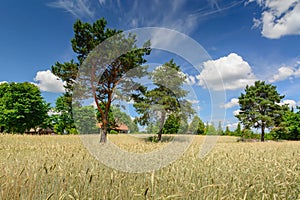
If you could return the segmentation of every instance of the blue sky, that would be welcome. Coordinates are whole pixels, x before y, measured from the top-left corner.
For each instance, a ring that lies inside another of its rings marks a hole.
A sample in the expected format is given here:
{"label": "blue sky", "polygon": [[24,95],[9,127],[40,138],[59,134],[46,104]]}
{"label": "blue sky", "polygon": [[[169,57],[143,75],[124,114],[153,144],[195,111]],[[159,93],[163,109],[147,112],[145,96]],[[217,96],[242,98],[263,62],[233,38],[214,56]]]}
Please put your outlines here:
{"label": "blue sky", "polygon": [[[220,91],[220,79],[216,78],[211,70],[213,65],[223,79],[222,86],[226,94],[226,99],[222,105],[218,105],[220,109],[226,109],[225,125],[233,127],[237,121],[233,114],[239,109],[236,99],[247,84],[251,84],[256,80],[264,80],[277,86],[280,93],[286,96],[284,101],[293,106],[300,105],[299,91],[300,87],[300,0],[211,0],[178,0],[152,1],[134,0],[130,1],[94,0],[33,0],[16,2],[8,0],[3,0],[0,7],[1,40],[0,51],[0,60],[1,66],[0,81],[14,82],[35,82],[40,88],[46,100],[53,103],[63,90],[62,85],[48,70],[56,61],[65,62],[75,57],[70,44],[70,40],[73,36],[73,24],[78,18],[84,21],[91,22],[103,17],[108,21],[108,27],[125,30],[146,27],[163,27],[175,30],[185,34],[199,43],[207,52],[212,57],[203,64],[203,70],[197,74],[188,74],[188,70],[184,70],[190,77],[190,85],[198,88],[198,100],[197,104],[200,108],[200,115],[204,121],[208,120],[210,113],[206,103],[210,101],[209,93],[202,80],[208,81],[212,91]],[[175,61],[184,67],[189,67],[183,60],[175,57]],[[151,61],[158,63],[163,62],[161,58],[155,61],[154,56]]]}

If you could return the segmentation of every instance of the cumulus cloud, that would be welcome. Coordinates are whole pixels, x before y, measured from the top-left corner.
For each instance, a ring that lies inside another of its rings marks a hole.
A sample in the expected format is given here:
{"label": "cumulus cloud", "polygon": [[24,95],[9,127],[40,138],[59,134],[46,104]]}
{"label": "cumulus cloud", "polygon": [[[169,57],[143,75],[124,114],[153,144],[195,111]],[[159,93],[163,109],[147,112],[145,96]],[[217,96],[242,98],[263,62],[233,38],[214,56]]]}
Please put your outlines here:
{"label": "cumulus cloud", "polygon": [[199,81],[199,85],[200,85],[206,88],[211,89],[218,91],[225,89],[226,90],[233,90],[243,88],[247,85],[250,85],[254,83],[256,79],[255,75],[254,75],[250,66],[247,62],[243,60],[243,58],[235,53],[231,53],[228,56],[222,57],[216,60],[210,60],[203,63],[203,69],[197,77]]}
{"label": "cumulus cloud", "polygon": [[192,104],[198,104],[199,102],[199,100],[192,99],[188,99],[186,100]]}
{"label": "cumulus cloud", "polygon": [[296,66],[298,65],[298,63],[295,67],[291,67],[283,66],[279,68],[278,69],[277,71],[269,81],[269,82],[273,83],[274,82],[282,81],[288,79],[296,78],[300,77],[300,68]]}
{"label": "cumulus cloud", "polygon": [[190,75],[185,75],[187,76],[186,81],[187,84],[190,85],[194,85],[196,82],[196,78],[194,76]]}
{"label": "cumulus cloud", "polygon": [[37,85],[42,91],[49,92],[60,93],[65,92],[64,88],[64,84],[63,81],[53,74],[51,74],[53,73],[49,70],[45,71],[41,71],[37,72],[36,76],[34,79],[35,82],[38,82],[33,84]]}
{"label": "cumulus cloud", "polygon": [[277,74],[273,75],[273,77],[270,81],[272,84],[272,82],[281,81],[286,79],[294,74],[294,70],[290,67],[280,67],[278,70]]}
{"label": "cumulus cloud", "polygon": [[288,99],[284,100],[278,104],[281,105],[287,105],[291,108],[294,107],[292,108],[296,108],[297,104],[296,101]]}
{"label": "cumulus cloud", "polygon": [[0,85],[8,82],[6,81],[0,81]]}
{"label": "cumulus cloud", "polygon": [[233,115],[236,116],[240,113],[240,112],[239,108],[238,110],[233,111]]}
{"label": "cumulus cloud", "polygon": [[272,39],[277,39],[283,36],[288,35],[300,35],[300,0],[249,0],[248,3],[255,2],[262,7],[263,10],[261,15],[261,19],[254,19],[254,26],[262,28],[261,32],[264,37]]}
{"label": "cumulus cloud", "polygon": [[223,105],[221,105],[222,108],[226,108],[226,109],[234,107],[239,105],[239,100],[237,98],[233,98],[230,100],[231,101]]}
{"label": "cumulus cloud", "polygon": [[[95,13],[94,12],[90,3],[90,1],[86,0],[57,0],[54,2],[52,2],[48,4],[48,6],[56,8],[60,8],[65,10],[73,15],[74,17],[79,18],[93,18]],[[103,0],[99,0],[100,5],[101,4],[103,4],[106,2]]]}
{"label": "cumulus cloud", "polygon": [[238,124],[237,122],[235,123],[230,123],[226,124],[226,127],[227,125],[230,130],[235,130],[237,128]]}
{"label": "cumulus cloud", "polygon": [[300,77],[300,68],[299,68],[295,70],[293,75],[296,77]]}

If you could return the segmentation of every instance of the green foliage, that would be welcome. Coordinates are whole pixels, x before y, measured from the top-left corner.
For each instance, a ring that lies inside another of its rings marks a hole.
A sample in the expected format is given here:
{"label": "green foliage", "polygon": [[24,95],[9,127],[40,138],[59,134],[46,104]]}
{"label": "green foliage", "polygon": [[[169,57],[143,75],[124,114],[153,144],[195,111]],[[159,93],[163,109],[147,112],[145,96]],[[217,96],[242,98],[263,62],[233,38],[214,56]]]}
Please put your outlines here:
{"label": "green foliage", "polygon": [[55,132],[59,134],[77,134],[77,133],[73,117],[72,111],[72,107],[68,106],[71,104],[71,96],[67,94],[65,94],[57,98],[56,103],[54,110],[54,112],[57,114],[53,114],[51,117],[53,123],[54,131]]}
{"label": "green foliage", "polygon": [[[110,118],[109,115],[111,103],[113,101],[112,96],[124,75],[127,72],[134,68],[138,67],[147,61],[143,57],[150,54],[150,42],[146,43],[142,49],[136,49],[135,46],[136,39],[134,35],[125,36],[120,30],[110,29],[106,27],[107,23],[105,19],[101,18],[93,23],[85,23],[79,20],[76,21],[73,27],[74,29],[74,36],[71,40],[73,50],[77,55],[77,62],[73,60],[69,62],[61,63],[57,62],[51,69],[54,74],[66,82],[66,95],[70,98],[72,102],[75,79],[79,69],[85,67],[81,64],[88,58],[87,62],[91,64],[92,69],[87,80],[92,84],[91,88],[86,88],[87,93],[83,93],[80,95],[92,95],[97,105],[98,110],[101,115],[102,126],[104,135],[101,139],[102,143],[106,141],[106,131],[113,122],[114,121],[109,122]],[[112,36],[116,36],[109,47],[105,48],[105,54],[99,53],[96,47],[101,43]],[[72,104],[67,103],[65,110],[69,111],[64,113],[64,118],[70,122],[74,121],[72,118]],[[114,49],[135,49],[120,56],[114,57],[118,52]],[[63,130],[65,125],[60,120],[55,124],[56,129]],[[106,58],[101,60],[100,63],[97,62],[100,55]],[[105,69],[100,78],[97,74],[104,69]],[[137,126],[135,127],[131,123],[131,129],[136,130]],[[71,128],[73,128],[73,124],[69,124]],[[104,61],[109,61],[108,63]]]}
{"label": "green foliage", "polygon": [[80,134],[92,134],[99,133],[98,129],[96,125],[97,122],[96,117],[96,110],[92,107],[94,106],[83,106],[79,107],[75,107],[73,111],[74,118],[76,126],[77,129]]}
{"label": "green foliage", "polygon": [[261,141],[264,141],[265,128],[269,128],[279,123],[280,123],[284,110],[282,106],[278,105],[284,97],[279,94],[276,89],[276,86],[270,85],[272,84],[267,84],[263,81],[256,81],[253,86],[246,86],[245,91],[245,95],[243,92],[239,98],[240,109],[240,113],[236,116],[246,128],[254,127],[255,128],[261,128]]}
{"label": "green foliage", "polygon": [[112,114],[114,119],[118,125],[124,124],[128,126],[130,133],[135,133],[139,132],[139,129],[136,123],[134,122],[133,121],[129,115],[124,112],[122,112],[120,108],[115,106],[111,106]]}
{"label": "green foliage", "polygon": [[47,113],[50,107],[43,99],[40,92],[38,87],[32,84],[27,82],[23,83],[14,83],[9,83],[0,84],[0,126],[3,131],[10,133],[23,133],[30,130],[32,128],[36,128],[43,125],[48,118]]}
{"label": "green foliage", "polygon": [[238,122],[237,127],[234,132],[234,135],[237,136],[242,136],[243,132],[242,134],[241,124],[239,123]]}
{"label": "green foliage", "polygon": [[[132,34],[125,35],[121,31],[117,31],[113,29],[106,28],[106,22],[103,18],[92,24],[78,22],[74,25],[75,37],[72,41],[74,51],[78,54],[78,58],[80,62],[86,61],[80,67],[82,73],[80,77],[83,85],[88,81],[88,86],[85,95],[89,95],[94,99],[100,114],[101,114],[102,128],[101,142],[106,142],[107,139],[106,134],[111,122],[109,122],[109,114],[111,105],[116,96],[113,96],[117,90],[122,91],[122,95],[118,95],[119,98],[125,97],[132,92],[132,87],[128,87],[128,84],[134,83],[134,78],[143,76],[143,67],[140,66],[147,61],[143,58],[151,53],[150,42],[146,42],[142,48],[138,49],[136,47],[136,36]],[[104,46],[97,47],[98,44],[108,38],[111,38],[105,41]],[[127,73],[133,69],[135,69],[137,73]]]}
{"label": "green foliage", "polygon": [[180,118],[175,115],[176,114],[173,114],[169,115],[164,125],[163,129],[163,133],[166,134],[177,134],[179,130],[180,126]]}
{"label": "green foliage", "polygon": [[[112,106],[111,105],[110,110],[108,113],[108,133],[112,129],[119,125],[124,124],[127,126],[128,126],[130,133],[137,133],[139,130],[137,124],[133,121],[129,115],[124,112],[122,112],[120,108],[116,106]],[[98,109],[97,111],[97,120],[98,122],[102,122],[102,116]],[[102,107],[104,107],[103,103],[99,105]]]}
{"label": "green foliage", "polygon": [[210,135],[217,135],[218,133],[213,122],[210,124],[207,123],[206,127],[205,128],[205,134]]}
{"label": "green foliage", "polygon": [[149,133],[158,133],[159,131],[159,123],[158,122],[154,123],[156,122],[149,122],[147,127],[146,128],[146,132]]}
{"label": "green foliage", "polygon": [[166,118],[172,114],[176,115],[179,118],[186,120],[189,116],[195,112],[192,108],[191,103],[184,99],[188,92],[181,88],[186,79],[186,77],[181,71],[179,66],[171,60],[160,67],[156,69],[150,74],[150,77],[153,81],[155,86],[156,87],[148,91],[147,88],[142,88],[141,93],[137,95],[133,95],[133,99],[135,100],[134,106],[136,110],[140,115],[137,120],[141,125],[145,125],[156,124],[159,120],[158,139],[160,140]]}
{"label": "green foliage", "polygon": [[112,134],[117,134],[119,133],[115,130],[110,130],[109,133]]}
{"label": "green foliage", "polygon": [[194,116],[194,117],[191,123],[190,122],[189,131],[190,132],[194,134],[205,134],[205,125],[201,119],[197,116]]}
{"label": "green foliage", "polygon": [[185,118],[181,118],[180,122],[180,126],[178,130],[178,134],[184,134],[188,133],[189,126],[188,121],[189,120]]}
{"label": "green foliage", "polygon": [[[113,128],[117,126],[116,118],[115,120],[113,113],[112,108],[111,106],[107,114],[108,118],[107,116],[107,129],[108,133],[110,132],[111,128]],[[103,123],[102,122],[103,120],[102,115],[99,111],[99,109],[97,109],[97,113],[96,114],[97,118],[97,122]],[[99,105],[103,110],[105,109],[105,105],[103,104],[99,104]]]}
{"label": "green foliage", "polygon": [[[259,134],[254,134],[252,130],[248,129],[243,128],[245,129],[242,130],[240,135],[237,135],[235,136],[239,136],[246,139],[259,139]],[[268,135],[267,133],[266,135]]]}
{"label": "green foliage", "polygon": [[220,120],[218,124],[217,134],[220,135],[224,135],[224,133],[222,127],[222,123]]}
{"label": "green foliage", "polygon": [[67,94],[71,96],[73,91],[74,87],[75,80],[78,72],[78,68],[79,64],[77,63],[72,59],[70,62],[60,63],[61,62],[56,62],[55,65],[51,66],[51,70],[53,74],[60,78],[60,79],[66,83],[64,86]]}
{"label": "green foliage", "polygon": [[282,122],[277,126],[272,129],[271,134],[273,138],[279,140],[277,139],[296,140],[300,140],[300,111],[296,112],[295,112],[292,110],[288,110],[284,113]]}
{"label": "green foliage", "polygon": [[232,131],[230,131],[229,126],[226,126],[226,128],[224,134],[227,136],[231,136],[232,134],[233,136]]}

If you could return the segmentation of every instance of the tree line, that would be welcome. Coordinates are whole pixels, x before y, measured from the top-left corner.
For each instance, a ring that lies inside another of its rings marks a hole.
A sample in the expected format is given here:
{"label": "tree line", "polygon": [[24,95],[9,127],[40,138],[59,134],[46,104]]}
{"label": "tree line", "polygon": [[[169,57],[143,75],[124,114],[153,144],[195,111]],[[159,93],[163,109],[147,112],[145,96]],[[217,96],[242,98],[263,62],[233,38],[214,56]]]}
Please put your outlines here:
{"label": "tree line", "polygon": [[[214,124],[205,123],[196,115],[188,125],[188,121],[195,113],[190,102],[186,100],[187,92],[182,87],[186,79],[179,66],[172,59],[156,69],[152,72],[147,71],[146,58],[151,52],[151,41],[146,41],[141,49],[136,47],[136,36],[132,34],[125,35],[121,30],[107,28],[107,21],[103,18],[91,24],[77,20],[73,26],[74,36],[71,40],[72,48],[78,59],[63,63],[57,62],[51,67],[51,72],[65,82],[65,93],[57,99],[54,109],[44,101],[39,90],[35,85],[28,83],[5,83],[0,85],[0,132],[24,133],[30,129],[40,127],[52,127],[56,133],[74,134],[86,131],[95,132],[97,122],[101,122],[101,133],[100,142],[106,143],[108,133],[118,124],[123,123],[129,125],[131,130],[138,131],[138,124],[147,126],[147,132],[157,133],[159,141],[163,133],[183,133],[219,135],[233,135],[243,137],[258,137],[252,132],[252,128],[261,128],[261,141],[265,141],[265,129],[270,130],[269,138],[276,139],[300,139],[300,111],[290,110],[287,105],[280,105],[281,100],[285,97],[277,92],[276,87],[263,81],[257,81],[251,86],[246,85],[245,92],[239,96],[240,113],[236,116],[240,122],[235,131],[230,131],[228,127],[223,132],[221,121],[216,129]],[[115,99],[127,101],[134,101],[133,106],[139,115],[134,121],[117,107],[112,104]],[[82,96],[89,97],[95,101],[96,109],[91,106],[87,106],[75,100],[74,90],[81,83],[83,88],[80,92]],[[152,87],[147,87],[134,80],[146,76],[153,81]],[[82,73],[80,79],[75,81],[80,69]],[[104,51],[98,45],[105,41]],[[121,90],[122,94],[114,95]],[[79,128],[74,124],[82,124]],[[133,69],[135,73],[128,73]],[[118,116],[111,116],[114,112]],[[93,118],[90,114],[98,116]],[[48,115],[51,109],[52,114]]]}

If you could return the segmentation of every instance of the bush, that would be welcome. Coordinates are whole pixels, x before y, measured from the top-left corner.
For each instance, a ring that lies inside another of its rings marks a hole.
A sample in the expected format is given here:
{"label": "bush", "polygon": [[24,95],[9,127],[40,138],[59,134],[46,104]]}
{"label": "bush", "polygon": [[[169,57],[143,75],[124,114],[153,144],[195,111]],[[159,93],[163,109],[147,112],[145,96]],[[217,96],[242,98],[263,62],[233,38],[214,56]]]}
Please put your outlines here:
{"label": "bush", "polygon": [[117,134],[119,133],[115,130],[110,130],[110,134]]}

